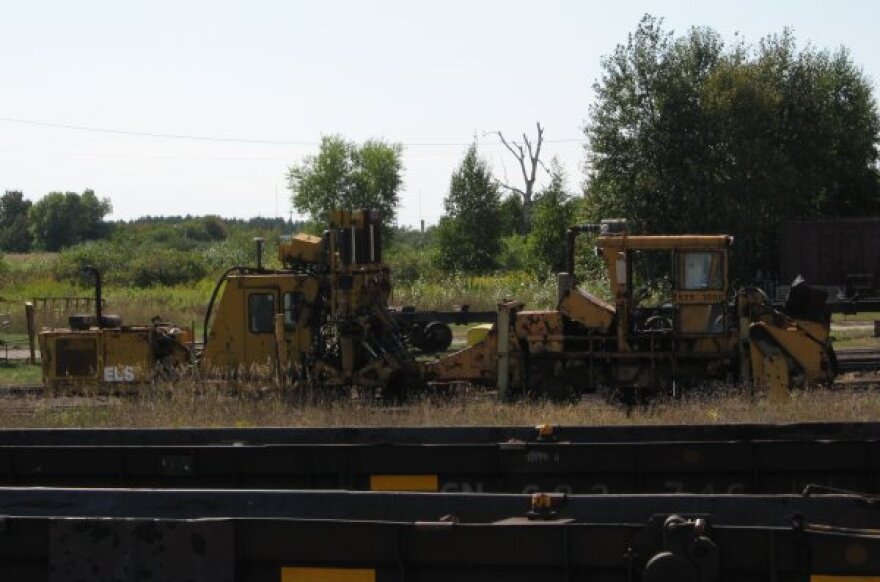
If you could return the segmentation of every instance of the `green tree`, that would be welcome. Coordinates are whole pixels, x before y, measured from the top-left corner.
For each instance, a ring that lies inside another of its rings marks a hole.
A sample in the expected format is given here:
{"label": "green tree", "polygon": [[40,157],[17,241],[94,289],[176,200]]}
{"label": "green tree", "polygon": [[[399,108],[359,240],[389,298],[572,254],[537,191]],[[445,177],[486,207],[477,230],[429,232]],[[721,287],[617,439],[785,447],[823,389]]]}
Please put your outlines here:
{"label": "green tree", "polygon": [[297,211],[308,214],[312,221],[322,224],[326,223],[328,211],[335,209],[379,209],[382,213],[383,221],[387,226],[394,223],[402,180],[402,146],[375,140],[368,141],[361,145],[346,141],[340,136],[323,137],[318,154],[305,157],[301,163],[290,167],[288,174],[288,186],[292,193],[293,204]]}
{"label": "green tree", "polygon": [[221,217],[214,215],[207,215],[207,216],[189,219],[182,224],[184,236],[188,239],[204,242],[221,241],[227,239],[227,231],[225,223]]}
{"label": "green tree", "polygon": [[556,158],[551,161],[551,182],[540,192],[536,202],[532,219],[532,229],[527,238],[526,247],[530,266],[535,272],[542,273],[549,271],[553,273],[561,272],[565,265],[565,230],[574,223],[575,218],[574,205],[565,190],[565,172]]}
{"label": "green tree", "polygon": [[85,190],[82,195],[71,192],[52,192],[33,204],[29,212],[29,227],[35,246],[44,250],[53,251],[89,240],[99,239],[107,235],[109,226],[104,222],[104,217],[113,210],[108,198],[99,199],[92,190]]}
{"label": "green tree", "polygon": [[31,244],[31,238],[28,228],[28,213],[32,205],[31,201],[23,199],[23,194],[19,191],[7,191],[0,199],[0,250],[11,252],[26,252],[30,250]]}
{"label": "green tree", "polygon": [[500,207],[501,233],[505,236],[524,234],[525,230],[523,203],[521,196],[515,192],[511,192],[501,200]]}
{"label": "green tree", "polygon": [[603,75],[594,87],[597,97],[585,131],[589,141],[589,168],[586,192],[590,220],[621,215],[634,222],[633,228],[649,233],[726,232],[735,235],[734,274],[742,280],[777,268],[778,224],[787,220],[872,214],[880,210],[877,145],[880,125],[870,82],[853,63],[845,48],[833,53],[809,47],[799,50],[790,31],[763,39],[755,48],[740,43],[727,48],[712,29],[696,28],[679,37],[662,29],[662,21],[646,15],[628,40],[602,61]]}
{"label": "green tree", "polygon": [[500,195],[485,161],[478,157],[476,145],[471,145],[451,179],[449,192],[444,201],[445,213],[437,228],[440,267],[446,270],[473,273],[487,272],[496,266],[496,258],[501,249]]}

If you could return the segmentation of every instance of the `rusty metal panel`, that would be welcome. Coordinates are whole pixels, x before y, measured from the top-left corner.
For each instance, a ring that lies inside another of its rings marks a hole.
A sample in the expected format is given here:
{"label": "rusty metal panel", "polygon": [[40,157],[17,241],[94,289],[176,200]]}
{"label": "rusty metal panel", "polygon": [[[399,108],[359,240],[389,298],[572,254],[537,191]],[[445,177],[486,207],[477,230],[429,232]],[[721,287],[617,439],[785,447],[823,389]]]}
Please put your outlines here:
{"label": "rusty metal panel", "polygon": [[565,338],[563,316],[560,311],[521,311],[516,314],[514,327],[516,336],[528,343],[530,353],[557,352],[564,352],[564,342]]}
{"label": "rusty metal panel", "polygon": [[234,582],[235,558],[232,523],[220,521],[149,521],[77,519],[51,520],[49,527],[49,582],[68,582],[78,580],[88,580],[96,582],[128,582],[152,580],[201,580],[217,582]]}

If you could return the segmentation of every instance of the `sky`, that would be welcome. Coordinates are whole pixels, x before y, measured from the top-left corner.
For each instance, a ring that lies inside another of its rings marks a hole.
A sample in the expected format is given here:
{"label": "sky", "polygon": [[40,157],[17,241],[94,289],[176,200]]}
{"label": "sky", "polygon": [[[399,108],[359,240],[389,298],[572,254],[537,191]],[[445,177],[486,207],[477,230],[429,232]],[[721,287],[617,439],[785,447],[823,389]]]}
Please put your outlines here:
{"label": "sky", "polygon": [[518,179],[518,164],[498,141],[495,131],[519,140],[524,132],[534,137],[536,121],[545,126],[544,160],[557,156],[565,168],[571,193],[581,192],[585,157],[583,133],[602,59],[632,32],[645,12],[664,18],[666,28],[682,33],[692,26],[711,26],[730,43],[737,34],[749,43],[790,26],[800,44],[830,49],[846,46],[875,87],[880,89],[880,1],[681,1],[675,0],[597,2],[548,0],[340,1],[103,1],[53,2],[0,0],[0,190],[20,190],[33,201],[49,192],[93,190],[112,201],[114,220],[150,215],[218,214],[225,217],[290,216],[291,206],[286,177],[288,167],[315,152],[322,135],[338,134],[356,143],[374,138],[403,143],[405,173],[397,222],[404,225],[434,224],[441,216],[450,176],[473,140],[498,177],[508,182]]}

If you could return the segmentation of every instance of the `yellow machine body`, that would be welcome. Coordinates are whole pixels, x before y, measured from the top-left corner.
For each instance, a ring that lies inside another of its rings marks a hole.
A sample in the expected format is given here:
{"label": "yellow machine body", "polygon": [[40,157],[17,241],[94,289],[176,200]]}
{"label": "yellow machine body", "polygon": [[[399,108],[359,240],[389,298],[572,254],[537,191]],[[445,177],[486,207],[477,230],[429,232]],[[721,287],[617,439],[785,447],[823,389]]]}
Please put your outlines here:
{"label": "yellow machine body", "polygon": [[[511,305],[484,341],[425,367],[431,381],[470,381],[497,385],[503,396],[519,392],[565,397],[602,388],[624,392],[703,385],[712,380],[749,382],[773,394],[787,393],[791,388],[830,381],[834,376],[835,361],[829,338],[830,319],[824,311],[824,297],[803,285],[793,286],[790,314],[774,308],[762,293],[729,292],[728,253],[734,239],[725,235],[629,235],[624,220],[572,228],[567,245],[569,271],[573,270],[574,237],[582,233],[596,233],[595,249],[605,262],[611,304],[577,288],[571,272],[559,275],[559,299],[556,311],[525,311]],[[655,257],[649,267],[666,267],[664,301],[647,305],[636,276],[647,257]],[[505,334],[510,340],[506,347],[498,342]],[[497,331],[509,325],[507,333]]]}
{"label": "yellow machine body", "polygon": [[247,273],[229,275],[226,279],[222,296],[214,311],[213,319],[201,358],[201,368],[203,372],[223,374],[244,372],[258,374],[274,367],[278,355],[275,338],[276,316],[281,315],[285,352],[294,353],[310,345],[312,338],[312,327],[308,324],[318,292],[319,280],[304,274],[282,273]]}
{"label": "yellow machine body", "polygon": [[283,270],[242,269],[224,277],[214,292],[219,299],[206,318],[206,343],[200,359],[201,372],[209,374],[263,375],[270,371],[282,382],[317,390],[355,386],[392,392],[392,386],[417,380],[419,376],[415,361],[387,309],[391,288],[390,269],[382,260],[380,215],[374,211],[332,211],[329,216],[328,227],[321,237],[301,234],[279,245],[278,258],[285,266]]}
{"label": "yellow machine body", "polygon": [[81,330],[71,329],[47,329],[38,335],[42,364],[43,383],[48,389],[111,390],[128,385],[144,384],[157,379],[168,379],[189,363],[190,355],[191,331],[166,324],[158,324],[151,326],[142,326],[103,328],[96,326]]}

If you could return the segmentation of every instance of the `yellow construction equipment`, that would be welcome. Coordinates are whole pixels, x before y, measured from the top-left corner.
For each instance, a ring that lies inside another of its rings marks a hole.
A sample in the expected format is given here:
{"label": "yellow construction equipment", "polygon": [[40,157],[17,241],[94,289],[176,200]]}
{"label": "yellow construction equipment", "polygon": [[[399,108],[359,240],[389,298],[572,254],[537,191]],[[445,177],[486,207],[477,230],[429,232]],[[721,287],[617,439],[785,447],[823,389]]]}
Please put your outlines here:
{"label": "yellow construction equipment", "polygon": [[[240,267],[228,271],[218,282],[205,319],[205,345],[200,362],[201,372],[245,374],[267,368],[275,370],[282,382],[287,380],[320,391],[356,386],[395,395],[421,378],[414,357],[388,311],[388,297],[391,290],[390,269],[382,260],[380,215],[375,211],[335,211],[330,214],[329,227],[321,237],[300,234],[279,246],[279,258],[286,268],[279,270],[264,270],[259,259],[257,269]],[[214,304],[222,289],[222,293],[215,309]]]}
{"label": "yellow construction equipment", "polygon": [[[262,267],[262,240],[257,240],[257,267],[236,266],[227,270],[220,278],[211,296],[204,322],[204,347],[198,355],[189,350],[190,330],[180,331],[171,351],[173,361],[159,348],[168,342],[152,342],[153,337],[176,339],[165,327],[122,327],[120,322],[97,315],[72,317],[70,330],[46,330],[39,335],[44,362],[44,382],[48,385],[105,385],[112,382],[135,384],[170,375],[158,371],[184,368],[192,359],[202,376],[241,377],[274,376],[280,385],[330,393],[353,386],[379,393],[385,398],[402,396],[404,389],[419,383],[421,375],[414,356],[387,308],[391,288],[389,267],[382,261],[380,214],[375,211],[335,211],[330,214],[328,229],[320,236],[301,234],[279,244],[278,256],[285,268],[275,270]],[[96,303],[100,305],[100,283]]]}
{"label": "yellow construction equipment", "polygon": [[69,329],[45,329],[38,336],[41,355],[43,384],[49,389],[92,390],[99,387],[110,389],[174,378],[192,362],[192,331],[154,318],[150,325],[124,326],[120,316],[103,314],[102,290],[100,273],[91,266],[84,270],[95,277],[95,315],[71,315]]}
{"label": "yellow construction equipment", "polygon": [[[748,288],[731,295],[728,277],[728,253],[734,238],[724,235],[629,235],[625,220],[607,220],[598,225],[581,225],[567,231],[567,271],[558,276],[558,309],[546,311],[524,311],[518,302],[500,304],[497,324],[482,342],[426,365],[426,377],[435,382],[469,382],[496,385],[502,397],[525,393],[565,398],[592,391],[605,390],[628,397],[656,389],[679,389],[720,381],[747,383],[774,394],[784,394],[791,389],[834,380],[836,362],[829,335],[830,318],[825,308],[825,294],[796,281],[784,310],[775,310],[761,290]],[[584,233],[596,234],[595,249],[605,262],[613,305],[577,288],[573,274],[575,238]],[[656,270],[664,266],[666,276],[654,279],[667,282],[662,299],[645,305],[645,289],[639,286],[639,273]]]}
{"label": "yellow construction equipment", "polygon": [[[574,227],[568,230],[566,272],[559,275],[557,309],[531,312],[516,300],[500,304],[494,326],[469,333],[470,347],[427,363],[417,361],[405,335],[388,310],[392,274],[382,259],[380,215],[374,211],[334,211],[322,236],[298,235],[278,246],[283,269],[265,269],[262,264],[262,241],[258,241],[256,267],[235,266],[221,276],[211,297],[204,322],[204,349],[197,355],[190,349],[191,331],[159,322],[143,327],[123,327],[114,318],[100,315],[79,319],[77,329],[45,331],[39,335],[46,385],[138,383],[171,376],[195,361],[200,375],[232,377],[275,376],[279,385],[302,391],[338,393],[353,387],[396,399],[429,383],[465,382],[495,386],[502,397],[528,394],[566,399],[588,392],[604,391],[629,397],[657,389],[678,390],[716,380],[748,384],[774,394],[834,379],[836,363],[829,336],[830,319],[825,308],[825,294],[796,282],[784,310],[776,310],[759,289],[749,288],[731,293],[728,277],[728,253],[734,239],[725,235],[631,235],[624,219]],[[575,240],[582,234],[592,234],[606,268],[611,301],[606,302],[577,287],[574,275]],[[98,280],[96,303],[101,305]]]}

